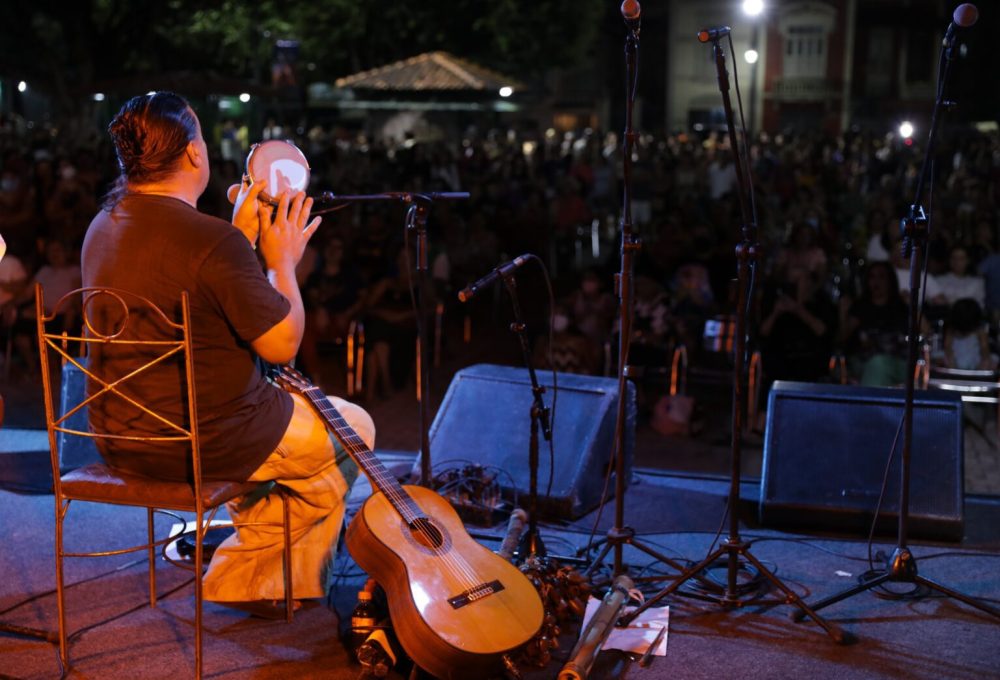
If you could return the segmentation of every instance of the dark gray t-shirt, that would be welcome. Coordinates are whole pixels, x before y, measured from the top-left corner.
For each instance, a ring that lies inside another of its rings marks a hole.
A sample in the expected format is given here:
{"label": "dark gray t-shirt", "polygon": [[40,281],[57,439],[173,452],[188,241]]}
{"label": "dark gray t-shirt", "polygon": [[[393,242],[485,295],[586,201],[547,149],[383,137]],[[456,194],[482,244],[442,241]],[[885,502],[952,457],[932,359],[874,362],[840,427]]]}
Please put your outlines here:
{"label": "dark gray t-shirt", "polygon": [[[83,285],[117,287],[150,299],[176,321],[181,319],[181,291],[188,291],[191,311],[195,380],[204,478],[242,480],[248,477],[279,443],[290,421],[293,407],[290,395],[266,381],[249,344],[283,319],[291,308],[288,300],[271,286],[246,238],[228,222],[201,213],[179,199],[146,194],[130,194],[111,211],[101,211],[89,225],[82,251]],[[180,480],[190,478],[187,452],[172,446],[120,440],[100,447],[105,460],[112,466],[162,478]],[[180,362],[166,362],[129,384],[129,395],[154,410],[169,413],[173,422],[183,422],[186,408]],[[161,435],[171,430],[126,402],[101,400],[90,406],[90,419],[95,428],[120,434]],[[91,369],[100,374],[145,362],[150,354],[128,354],[115,346],[99,344],[90,352]],[[132,320],[135,331],[148,335],[171,333],[152,319]],[[113,304],[100,311],[114,316]]]}

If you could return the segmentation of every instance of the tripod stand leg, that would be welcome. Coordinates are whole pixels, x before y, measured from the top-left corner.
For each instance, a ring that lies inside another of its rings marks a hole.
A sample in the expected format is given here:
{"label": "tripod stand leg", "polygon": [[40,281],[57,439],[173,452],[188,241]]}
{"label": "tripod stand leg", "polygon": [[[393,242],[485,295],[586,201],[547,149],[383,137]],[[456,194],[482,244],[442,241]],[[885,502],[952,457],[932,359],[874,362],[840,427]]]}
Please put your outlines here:
{"label": "tripod stand leg", "polygon": [[746,550],[742,552],[743,557],[756,567],[759,573],[763,575],[775,586],[785,594],[789,603],[796,606],[800,615],[807,615],[825,630],[836,643],[843,644],[847,641],[843,631],[816,614],[802,599],[799,595],[787,586],[769,570],[751,553]]}
{"label": "tripod stand leg", "polygon": [[649,547],[638,541],[628,540],[628,544],[676,570],[680,573],[684,573],[684,566],[675,560]]}
{"label": "tripod stand leg", "polygon": [[607,540],[596,557],[582,574],[583,578],[589,578],[594,571],[603,564],[604,559],[613,546],[611,541]]}
{"label": "tripod stand leg", "polygon": [[682,572],[677,578],[651,598],[647,599],[640,605],[619,619],[618,625],[623,626],[635,619],[643,612],[650,608],[675,591],[684,583],[692,578],[696,578],[710,564],[727,551],[727,547],[722,545],[697,564]]}
{"label": "tripod stand leg", "polygon": [[917,575],[914,580],[917,583],[942,593],[950,597],[998,618],[1000,618],[1000,611],[959,592],[945,586],[925,577]]}
{"label": "tripod stand leg", "polygon": [[[877,586],[887,581],[892,580],[893,574],[889,570],[880,575],[867,581],[858,584],[817,602],[812,608],[814,612],[859,593]],[[805,613],[802,609],[791,612],[792,620],[799,621],[804,617]]]}

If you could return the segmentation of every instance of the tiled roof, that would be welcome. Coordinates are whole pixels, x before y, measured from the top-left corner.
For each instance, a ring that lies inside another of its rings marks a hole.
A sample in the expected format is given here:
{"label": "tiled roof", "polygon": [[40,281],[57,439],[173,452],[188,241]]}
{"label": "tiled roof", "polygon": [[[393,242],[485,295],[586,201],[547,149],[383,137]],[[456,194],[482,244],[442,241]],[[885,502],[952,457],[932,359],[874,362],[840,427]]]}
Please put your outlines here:
{"label": "tiled roof", "polygon": [[444,52],[438,51],[424,54],[338,79],[334,84],[340,88],[367,89],[393,91],[449,90],[494,91],[503,86],[518,88],[520,84],[502,74]]}

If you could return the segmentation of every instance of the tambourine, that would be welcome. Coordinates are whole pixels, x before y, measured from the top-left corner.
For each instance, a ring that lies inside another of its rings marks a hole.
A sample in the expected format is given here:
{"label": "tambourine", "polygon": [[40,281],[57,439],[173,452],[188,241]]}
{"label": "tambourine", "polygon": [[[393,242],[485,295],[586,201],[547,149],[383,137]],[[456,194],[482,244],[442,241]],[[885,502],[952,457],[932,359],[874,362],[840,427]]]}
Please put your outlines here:
{"label": "tambourine", "polygon": [[259,198],[268,204],[277,204],[277,198],[285,189],[291,192],[304,191],[308,188],[310,179],[310,167],[304,154],[294,143],[283,140],[270,140],[252,145],[246,161],[246,173],[252,182],[267,179],[267,190],[260,193]]}

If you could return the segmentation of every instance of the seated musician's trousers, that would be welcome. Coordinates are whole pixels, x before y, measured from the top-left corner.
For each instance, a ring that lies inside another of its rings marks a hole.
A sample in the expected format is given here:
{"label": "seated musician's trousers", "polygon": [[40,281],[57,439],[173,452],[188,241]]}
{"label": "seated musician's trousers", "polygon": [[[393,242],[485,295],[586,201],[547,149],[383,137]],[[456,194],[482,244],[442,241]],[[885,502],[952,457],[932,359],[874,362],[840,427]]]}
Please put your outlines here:
{"label": "seated musician's trousers", "polygon": [[[253,481],[274,481],[287,489],[291,527],[293,593],[296,599],[326,597],[339,533],[344,519],[345,499],[359,471],[355,465],[304,396],[293,393],[294,407],[292,418],[280,443],[249,479]],[[255,500],[242,498],[227,503],[227,508],[234,523],[241,526],[217,548],[204,579],[204,599],[221,602],[265,600],[279,600],[284,597],[282,508],[281,501],[274,493]],[[371,417],[360,407],[337,397],[327,398],[371,449],[374,445],[375,428]]]}

